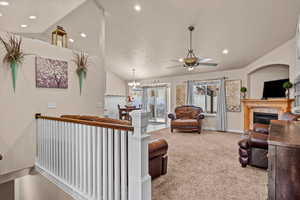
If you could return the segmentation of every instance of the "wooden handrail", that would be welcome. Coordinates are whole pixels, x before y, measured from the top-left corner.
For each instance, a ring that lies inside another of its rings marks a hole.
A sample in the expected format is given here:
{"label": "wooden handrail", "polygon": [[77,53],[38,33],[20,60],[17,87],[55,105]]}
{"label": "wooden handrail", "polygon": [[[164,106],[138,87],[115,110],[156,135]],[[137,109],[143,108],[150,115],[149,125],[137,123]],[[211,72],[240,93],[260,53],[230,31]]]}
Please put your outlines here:
{"label": "wooden handrail", "polygon": [[120,124],[110,123],[101,122],[93,121],[82,120],[58,117],[43,116],[40,114],[36,114],[35,117],[37,119],[45,119],[49,120],[58,121],[74,123],[87,125],[92,126],[108,128],[120,130],[129,131],[133,131],[134,129],[132,126]]}

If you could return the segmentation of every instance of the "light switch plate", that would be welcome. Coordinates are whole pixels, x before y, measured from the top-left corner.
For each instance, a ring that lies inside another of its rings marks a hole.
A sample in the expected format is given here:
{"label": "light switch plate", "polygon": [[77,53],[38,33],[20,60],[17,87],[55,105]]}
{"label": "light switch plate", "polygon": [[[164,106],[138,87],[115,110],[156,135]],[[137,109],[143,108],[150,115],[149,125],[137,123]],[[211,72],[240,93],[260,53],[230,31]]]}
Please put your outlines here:
{"label": "light switch plate", "polygon": [[102,102],[98,102],[97,104],[97,108],[103,108],[103,103]]}
{"label": "light switch plate", "polygon": [[57,107],[56,103],[52,102],[50,103],[48,103],[48,108],[51,109],[55,109]]}

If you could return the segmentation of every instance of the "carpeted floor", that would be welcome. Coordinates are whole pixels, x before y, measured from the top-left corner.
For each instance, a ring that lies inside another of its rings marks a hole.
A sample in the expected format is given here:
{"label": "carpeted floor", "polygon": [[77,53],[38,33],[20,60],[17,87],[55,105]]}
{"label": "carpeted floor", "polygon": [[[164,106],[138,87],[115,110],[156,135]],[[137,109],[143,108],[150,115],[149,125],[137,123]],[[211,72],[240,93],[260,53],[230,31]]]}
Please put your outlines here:
{"label": "carpeted floor", "polygon": [[237,134],[231,133],[224,133],[208,131],[203,131],[200,135],[196,133],[182,133],[176,132],[171,134],[169,129],[164,129],[150,133],[152,138],[165,138],[169,144],[169,157],[168,174],[157,179],[152,182],[152,200],[263,200],[267,199],[267,171],[251,167],[241,168],[238,159],[238,147],[237,143],[241,137]]}

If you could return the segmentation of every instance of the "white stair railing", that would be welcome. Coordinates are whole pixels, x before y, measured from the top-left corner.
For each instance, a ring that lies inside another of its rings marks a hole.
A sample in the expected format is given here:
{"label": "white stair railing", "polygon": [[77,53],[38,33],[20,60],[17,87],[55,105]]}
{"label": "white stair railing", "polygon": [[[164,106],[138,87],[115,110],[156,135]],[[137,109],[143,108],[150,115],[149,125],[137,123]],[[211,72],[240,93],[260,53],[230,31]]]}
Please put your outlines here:
{"label": "white stair railing", "polygon": [[37,147],[36,170],[74,198],[78,200],[151,200],[151,179],[148,173],[148,141],[149,137],[146,133],[146,129],[147,123],[146,114],[141,111],[132,111],[133,126],[95,122],[62,118],[49,117],[37,115]]}

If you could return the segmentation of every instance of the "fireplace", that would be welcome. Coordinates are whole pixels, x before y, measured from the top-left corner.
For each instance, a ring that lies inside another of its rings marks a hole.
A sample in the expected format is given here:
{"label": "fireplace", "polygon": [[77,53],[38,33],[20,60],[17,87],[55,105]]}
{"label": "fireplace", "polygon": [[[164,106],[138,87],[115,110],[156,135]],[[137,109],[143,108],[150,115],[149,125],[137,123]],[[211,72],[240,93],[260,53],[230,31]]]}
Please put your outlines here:
{"label": "fireplace", "polygon": [[253,123],[269,124],[270,124],[271,119],[272,120],[278,120],[278,114],[272,113],[267,113],[257,112],[253,112]]}
{"label": "fireplace", "polygon": [[[244,125],[244,131],[247,131],[252,129],[253,124],[254,120],[253,121],[254,116],[253,112],[270,113],[275,113],[279,115],[282,113],[291,111],[292,103],[295,99],[288,99],[284,98],[286,99],[270,99],[266,100],[250,99],[244,99],[242,100],[243,104],[244,118],[243,117]],[[266,123],[270,121],[269,119],[268,121],[264,123]],[[269,111],[272,110],[271,112]]]}

